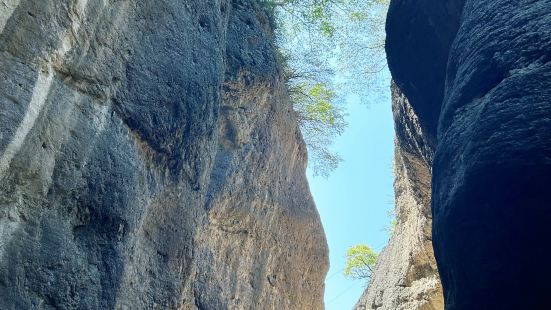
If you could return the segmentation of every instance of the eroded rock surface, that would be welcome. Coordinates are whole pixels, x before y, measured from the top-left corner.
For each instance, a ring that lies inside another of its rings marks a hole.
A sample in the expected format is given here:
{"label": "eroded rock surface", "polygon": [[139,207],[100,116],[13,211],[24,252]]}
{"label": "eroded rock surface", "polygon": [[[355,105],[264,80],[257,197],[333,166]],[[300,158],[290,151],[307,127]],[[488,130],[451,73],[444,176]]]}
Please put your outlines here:
{"label": "eroded rock surface", "polygon": [[202,0],[198,1],[0,0],[0,233],[0,309],[322,309],[323,281],[328,266],[326,241],[305,178],[306,151],[275,60],[267,18],[253,1]]}
{"label": "eroded rock surface", "polygon": [[430,201],[431,193],[431,168],[433,152],[426,132],[422,129],[418,118],[406,97],[401,92],[394,83],[392,87],[392,99],[396,133],[394,169],[395,179],[394,185],[395,193],[395,202],[396,224],[389,243],[381,253],[368,288],[355,307],[358,310],[374,309],[403,310],[417,309],[436,310],[443,308],[443,297],[432,246]]}
{"label": "eroded rock surface", "polygon": [[546,262],[551,253],[546,237],[551,235],[551,193],[548,188],[551,181],[551,39],[551,0],[519,1],[504,0],[482,1],[468,0],[424,1],[392,0],[387,25],[389,66],[396,83],[408,99],[434,150],[432,186],[433,244],[443,287],[446,309],[545,309],[549,307],[548,280],[551,276],[551,266]]}
{"label": "eroded rock surface", "polygon": [[437,127],[443,97],[448,53],[452,42],[458,29],[463,3],[457,0],[431,1],[392,0],[390,4],[386,27],[387,36],[386,45],[388,64],[395,82],[392,86],[392,101],[396,134],[395,151],[395,209],[397,223],[388,244],[382,252],[372,278],[367,289],[356,306],[357,309],[379,309],[383,310],[405,309],[410,310],[443,308],[442,288],[436,266],[432,241],[431,190],[433,157],[437,143]]}
{"label": "eroded rock surface", "polygon": [[550,306],[549,283],[551,267],[547,262],[551,252],[547,239],[551,232],[551,135],[551,1],[469,1],[465,3],[460,29],[450,50],[444,99],[438,127],[438,145],[435,155],[433,182],[434,246],[446,296],[447,309],[544,309]]}

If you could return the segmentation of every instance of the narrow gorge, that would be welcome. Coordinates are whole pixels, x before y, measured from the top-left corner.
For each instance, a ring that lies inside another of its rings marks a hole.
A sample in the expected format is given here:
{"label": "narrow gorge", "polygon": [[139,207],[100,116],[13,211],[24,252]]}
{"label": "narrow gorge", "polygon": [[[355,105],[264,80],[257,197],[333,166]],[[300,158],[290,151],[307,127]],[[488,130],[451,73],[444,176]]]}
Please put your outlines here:
{"label": "narrow gorge", "polygon": [[[325,234],[306,179],[307,153],[274,44],[271,16],[256,0],[0,0],[0,309],[324,309],[324,283],[329,264]],[[395,125],[395,195],[397,224],[355,309],[401,310],[546,309],[551,306],[548,290],[551,225],[551,18],[551,0],[391,0],[388,13],[386,47],[388,66],[392,75],[392,108]]]}

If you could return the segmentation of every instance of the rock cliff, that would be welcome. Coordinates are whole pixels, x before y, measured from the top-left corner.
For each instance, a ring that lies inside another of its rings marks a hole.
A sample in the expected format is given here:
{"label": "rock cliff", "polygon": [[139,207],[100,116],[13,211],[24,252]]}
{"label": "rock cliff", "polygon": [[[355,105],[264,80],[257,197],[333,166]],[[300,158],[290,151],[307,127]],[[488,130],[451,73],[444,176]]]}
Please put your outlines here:
{"label": "rock cliff", "polygon": [[442,106],[438,128],[438,146],[435,154],[433,184],[434,244],[448,309],[546,309],[551,303],[548,280],[551,276],[551,267],[547,262],[551,252],[546,236],[551,236],[551,165],[551,1],[474,1],[465,1],[460,27],[450,50]]}
{"label": "rock cliff", "polygon": [[432,243],[432,225],[431,202],[432,167],[434,154],[437,143],[437,129],[439,113],[443,94],[448,53],[458,27],[462,4],[458,1],[426,1],[392,0],[390,4],[386,24],[387,39],[386,49],[389,68],[395,81],[392,86],[392,103],[396,133],[395,152],[395,208],[397,224],[387,245],[381,254],[369,286],[356,306],[357,309],[380,309],[388,310],[401,309],[408,310],[443,309],[442,288],[437,270]]}
{"label": "rock cliff", "polygon": [[[469,0],[422,1],[392,0],[387,21],[387,51],[389,66],[396,84],[408,99],[430,147],[435,152],[432,167],[432,187],[433,245],[443,288],[446,309],[546,309],[550,303],[548,291],[551,266],[546,262],[551,253],[546,239],[551,233],[551,192],[547,189],[551,181],[551,26],[551,0],[520,1],[504,0],[481,1]],[[394,267],[387,257],[407,227],[398,228],[383,256],[367,295],[371,297],[367,307],[379,306],[376,292],[380,290],[380,279]],[[397,158],[397,196],[400,209],[400,185],[412,177],[401,173],[402,156]],[[403,152],[398,133],[397,155]],[[397,128],[403,126],[404,120],[397,117]],[[399,245],[405,248],[408,240]],[[416,304],[408,309],[419,309]],[[388,284],[387,291],[394,291]],[[411,142],[417,138],[406,138]]]}
{"label": "rock cliff", "polygon": [[442,291],[433,252],[431,230],[431,170],[433,151],[430,145],[430,140],[425,130],[421,128],[421,123],[408,100],[396,85],[392,83],[392,106],[396,131],[394,170],[395,180],[394,184],[396,224],[388,244],[380,254],[379,259],[368,288],[355,307],[357,310],[378,309],[408,310],[412,309],[437,310],[443,308],[443,302]]}
{"label": "rock cliff", "polygon": [[323,307],[323,279],[328,267],[325,237],[305,178],[306,152],[274,55],[269,22],[254,1],[242,0],[139,1],[89,0],[0,0],[0,241],[0,309],[319,309]]}

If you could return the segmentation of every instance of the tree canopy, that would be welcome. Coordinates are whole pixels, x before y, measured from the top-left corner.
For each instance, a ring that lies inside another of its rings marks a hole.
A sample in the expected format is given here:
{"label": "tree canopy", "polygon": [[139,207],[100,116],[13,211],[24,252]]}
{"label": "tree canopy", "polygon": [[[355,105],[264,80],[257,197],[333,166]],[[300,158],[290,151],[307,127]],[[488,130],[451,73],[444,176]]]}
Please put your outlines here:
{"label": "tree canopy", "polygon": [[372,274],[378,258],[378,254],[374,251],[368,246],[363,244],[359,244],[348,249],[346,256],[346,265],[344,271],[344,275],[351,278],[356,279],[370,279]]}
{"label": "tree canopy", "polygon": [[376,77],[386,66],[384,51],[384,20],[389,0],[259,0],[272,13],[276,27],[276,43],[280,50],[280,54],[293,105],[309,152],[309,164],[315,174],[326,176],[337,167],[342,158],[329,148],[335,138],[342,134],[346,126],[344,101],[347,94],[357,94],[363,101],[367,101],[367,93],[380,86]]}

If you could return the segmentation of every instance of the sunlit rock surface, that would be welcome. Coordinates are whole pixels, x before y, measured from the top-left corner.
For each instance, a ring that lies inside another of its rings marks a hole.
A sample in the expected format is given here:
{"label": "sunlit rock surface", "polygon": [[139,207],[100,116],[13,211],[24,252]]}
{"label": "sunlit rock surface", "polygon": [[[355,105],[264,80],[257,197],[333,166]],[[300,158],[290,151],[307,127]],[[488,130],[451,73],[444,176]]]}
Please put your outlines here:
{"label": "sunlit rock surface", "polygon": [[438,275],[432,247],[430,201],[432,152],[427,135],[420,125],[419,120],[408,101],[395,84],[392,84],[392,99],[396,133],[394,169],[395,179],[394,183],[396,223],[388,244],[381,253],[368,288],[354,308],[358,310],[373,309],[394,309],[398,310],[421,309],[443,309],[442,289]]}
{"label": "sunlit rock surface", "polygon": [[267,18],[253,1],[200,0],[194,1],[0,0],[0,309],[319,309],[323,308],[323,280],[328,267],[327,248],[324,235],[305,177],[306,151],[275,60]]}

